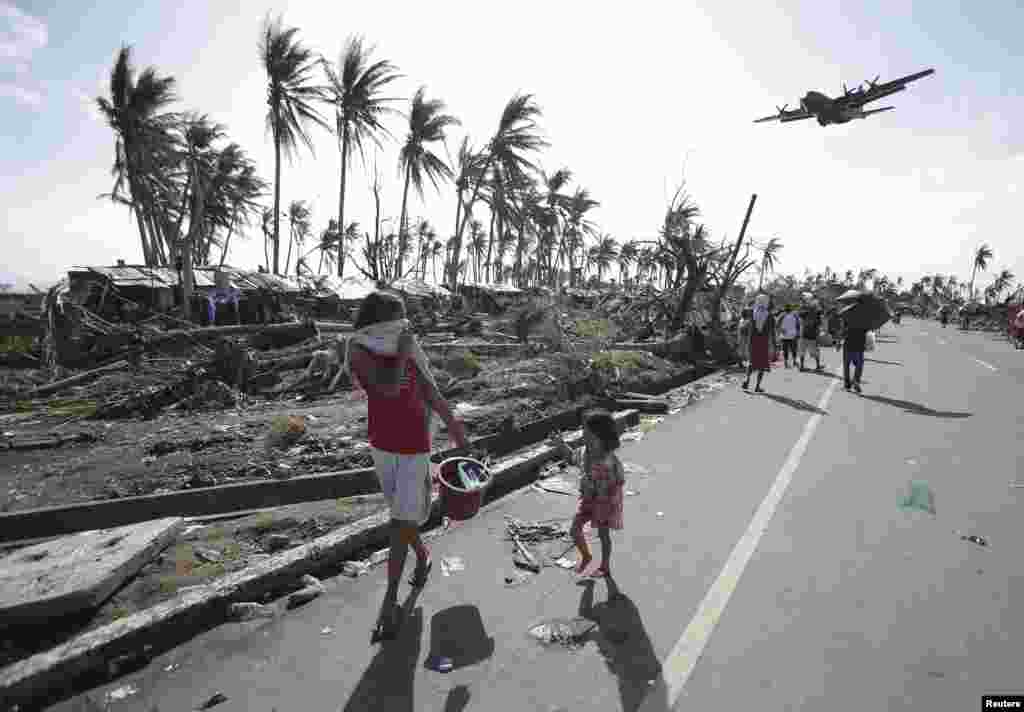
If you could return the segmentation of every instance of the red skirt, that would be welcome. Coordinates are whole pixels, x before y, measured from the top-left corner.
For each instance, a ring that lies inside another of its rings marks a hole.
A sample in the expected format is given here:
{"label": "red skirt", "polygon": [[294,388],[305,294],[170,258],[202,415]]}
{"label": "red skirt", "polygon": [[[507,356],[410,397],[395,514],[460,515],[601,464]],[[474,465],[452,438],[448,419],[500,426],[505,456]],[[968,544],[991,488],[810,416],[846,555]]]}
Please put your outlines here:
{"label": "red skirt", "polygon": [[755,370],[766,371],[770,370],[772,357],[771,348],[770,335],[755,335],[751,336],[750,359],[751,367]]}

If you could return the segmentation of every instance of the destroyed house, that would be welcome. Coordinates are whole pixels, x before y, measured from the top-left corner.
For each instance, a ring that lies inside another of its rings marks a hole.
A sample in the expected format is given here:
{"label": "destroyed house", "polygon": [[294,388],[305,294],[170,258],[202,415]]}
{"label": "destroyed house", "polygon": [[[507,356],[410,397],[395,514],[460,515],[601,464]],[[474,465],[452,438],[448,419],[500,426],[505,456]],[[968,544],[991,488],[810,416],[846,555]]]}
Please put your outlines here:
{"label": "destroyed house", "polygon": [[[151,314],[169,313],[180,308],[182,296],[181,282],[177,270],[169,267],[152,267],[119,263],[115,266],[95,266],[73,267],[68,272],[67,298],[103,318],[118,322],[132,322]],[[282,321],[283,313],[299,301],[302,288],[296,279],[226,267],[202,266],[193,269],[193,300],[191,312],[201,325]]]}

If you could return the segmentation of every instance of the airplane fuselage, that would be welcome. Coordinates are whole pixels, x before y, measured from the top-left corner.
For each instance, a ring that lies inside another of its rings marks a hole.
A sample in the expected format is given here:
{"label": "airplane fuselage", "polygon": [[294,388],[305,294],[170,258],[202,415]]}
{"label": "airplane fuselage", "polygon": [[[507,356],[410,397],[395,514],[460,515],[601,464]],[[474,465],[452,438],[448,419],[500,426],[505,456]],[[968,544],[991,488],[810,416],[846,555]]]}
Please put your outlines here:
{"label": "airplane fuselage", "polygon": [[823,126],[831,124],[844,124],[854,119],[865,118],[864,110],[860,108],[842,109],[829,97],[819,92],[809,91],[800,101],[801,107],[806,111],[815,115],[819,124]]}

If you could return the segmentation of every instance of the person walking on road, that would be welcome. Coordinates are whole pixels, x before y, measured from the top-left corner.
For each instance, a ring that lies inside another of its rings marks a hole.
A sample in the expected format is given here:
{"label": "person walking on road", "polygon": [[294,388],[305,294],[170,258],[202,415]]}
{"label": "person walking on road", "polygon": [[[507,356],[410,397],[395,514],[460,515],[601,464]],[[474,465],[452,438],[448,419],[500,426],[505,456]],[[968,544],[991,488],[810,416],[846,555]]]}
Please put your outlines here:
{"label": "person walking on road", "polygon": [[790,358],[792,357],[793,366],[797,365],[797,344],[801,331],[801,321],[799,316],[788,303],[784,308],[783,314],[780,320],[780,328],[784,365],[785,369],[790,367]]}
{"label": "person walking on road", "polygon": [[801,372],[805,370],[805,357],[809,354],[815,358],[817,371],[822,371],[822,360],[818,341],[822,326],[822,314],[817,302],[813,300],[803,311],[800,316],[801,326],[800,340],[798,345],[799,367]]}
{"label": "person walking on road", "polygon": [[947,328],[949,319],[949,311],[947,307],[943,306],[940,310],[939,314],[941,323],[943,328]]}
{"label": "person walking on road", "polygon": [[456,447],[468,447],[463,423],[455,418],[449,404],[440,394],[433,379],[428,361],[412,332],[403,302],[397,294],[379,291],[365,297],[355,321],[355,331],[346,348],[346,367],[366,392],[368,403],[368,432],[377,476],[391,515],[388,584],[374,636],[375,641],[394,639],[400,622],[397,594],[409,547],[415,552],[417,563],[411,583],[415,588],[424,586],[432,566],[431,554],[420,537],[419,528],[429,519],[433,486],[431,454],[431,411],[441,416]]}
{"label": "person walking on road", "polygon": [[584,414],[583,425],[585,446],[581,453],[575,452],[558,436],[554,436],[554,444],[562,450],[562,456],[571,463],[581,465],[583,473],[580,482],[580,495],[578,507],[570,532],[572,538],[580,554],[580,560],[576,569],[577,574],[585,574],[593,558],[588,544],[583,534],[583,527],[588,523],[597,530],[601,544],[601,563],[589,576],[599,578],[610,576],[611,539],[610,530],[621,530],[623,526],[624,494],[625,479],[623,466],[616,453],[620,445],[618,430],[611,414],[604,410],[595,410]]}
{"label": "person walking on road", "polygon": [[752,310],[749,308],[745,308],[742,313],[737,330],[737,349],[740,361],[741,368],[746,365],[750,358],[750,344],[749,344],[752,315]]}
{"label": "person walking on road", "polygon": [[[864,366],[864,360],[869,330],[860,328],[854,328],[844,323],[843,338],[843,363],[844,389],[848,391],[853,388],[857,393],[861,393],[861,383]],[[854,371],[852,381],[850,369],[853,365]]]}
{"label": "person walking on road", "polygon": [[769,310],[769,298],[763,294],[758,296],[752,314],[752,319],[750,328],[748,349],[750,356],[746,378],[742,386],[744,390],[749,389],[751,375],[756,369],[757,377],[755,392],[763,392],[762,383],[764,373],[770,369],[772,359],[775,349],[775,325]]}

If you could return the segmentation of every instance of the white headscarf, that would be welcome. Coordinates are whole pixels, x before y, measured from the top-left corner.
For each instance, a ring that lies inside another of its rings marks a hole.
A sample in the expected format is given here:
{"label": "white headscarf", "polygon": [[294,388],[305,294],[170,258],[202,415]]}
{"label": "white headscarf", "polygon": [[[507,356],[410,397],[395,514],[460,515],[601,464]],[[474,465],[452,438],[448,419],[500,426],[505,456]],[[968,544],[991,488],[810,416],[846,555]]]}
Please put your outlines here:
{"label": "white headscarf", "polygon": [[769,295],[761,294],[756,297],[753,313],[753,317],[758,331],[762,330],[769,315]]}

